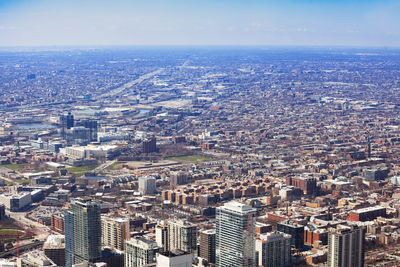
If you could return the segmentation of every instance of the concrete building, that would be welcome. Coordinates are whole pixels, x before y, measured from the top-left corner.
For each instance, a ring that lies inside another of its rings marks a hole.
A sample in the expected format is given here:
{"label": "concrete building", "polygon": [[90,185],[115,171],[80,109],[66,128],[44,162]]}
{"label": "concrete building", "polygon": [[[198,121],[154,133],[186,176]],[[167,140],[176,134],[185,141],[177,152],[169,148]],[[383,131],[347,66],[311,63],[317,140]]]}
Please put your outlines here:
{"label": "concrete building", "polygon": [[384,207],[379,206],[375,206],[373,207],[369,207],[351,211],[348,217],[348,220],[353,221],[360,221],[362,222],[367,221],[371,221],[381,216],[386,218],[386,208]]}
{"label": "concrete building", "polygon": [[291,245],[296,247],[298,249],[302,249],[304,245],[304,226],[289,220],[288,220],[278,223],[277,228],[278,231],[291,235]]}
{"label": "concrete building", "polygon": [[387,178],[390,170],[387,168],[378,168],[374,169],[365,169],[363,172],[365,179],[371,181],[376,181],[383,180]]}
{"label": "concrete building", "polygon": [[58,266],[64,266],[65,264],[65,239],[64,235],[49,235],[47,239],[43,246],[43,248],[44,254]]}
{"label": "concrete building", "polygon": [[3,204],[9,211],[13,211],[13,212],[22,210],[28,206],[32,203],[32,199],[31,194],[30,192],[21,192],[19,193],[12,194],[6,193],[0,193],[0,204]]}
{"label": "concrete building", "polygon": [[168,225],[163,223],[162,224],[158,224],[156,227],[156,240],[157,244],[161,249],[163,251],[169,251],[169,240]]}
{"label": "concrete building", "polygon": [[157,152],[156,138],[154,136],[150,138],[146,138],[142,143],[142,149],[143,153],[150,153]]}
{"label": "concrete building", "polygon": [[159,248],[156,242],[140,237],[136,237],[125,241],[125,248],[124,257],[125,267],[139,267],[144,266],[148,264],[156,262],[156,253],[158,252]]}
{"label": "concrete building", "polygon": [[176,251],[174,253],[170,252],[161,253],[157,253],[156,259],[157,263],[156,267],[192,267],[193,258],[193,254],[192,253],[188,253]]}
{"label": "concrete building", "polygon": [[200,251],[199,256],[204,259],[209,263],[214,264],[216,263],[216,255],[215,251],[216,247],[216,230],[214,229],[210,229],[208,230],[204,230],[200,232]]}
{"label": "concrete building", "polygon": [[150,195],[155,193],[156,191],[156,180],[154,177],[148,176],[143,176],[138,178],[139,188],[139,192],[140,192],[144,195]]}
{"label": "concrete building", "polygon": [[186,173],[182,172],[174,172],[172,173],[171,174],[171,180],[170,182],[173,187],[175,186],[187,184],[188,180],[188,175]]}
{"label": "concrete building", "polygon": [[70,209],[65,214],[65,229],[66,251],[66,267],[70,267],[74,264],[85,262],[95,262],[100,258],[101,240],[101,230],[100,207],[97,203],[89,199],[75,199],[70,201]]}
{"label": "concrete building", "polygon": [[328,238],[328,267],[360,267],[364,266],[364,251],[365,231],[363,228],[353,227],[355,228],[348,227],[344,227],[339,229],[335,229],[330,232]]}
{"label": "concrete building", "polygon": [[57,267],[57,264],[56,264],[43,254],[43,252],[32,251],[27,254],[26,254],[20,258],[17,259],[17,267]]}
{"label": "concrete building", "polygon": [[169,245],[169,251],[180,250],[186,252],[192,253],[197,251],[197,226],[187,221],[181,220],[176,221],[171,221],[168,223]]}
{"label": "concrete building", "polygon": [[266,234],[261,234],[259,238],[256,241],[255,247],[258,257],[258,266],[269,267],[289,267],[291,264],[291,236],[287,234],[279,232],[271,232]]}
{"label": "concrete building", "polygon": [[101,216],[101,224],[102,236],[101,234],[102,245],[116,250],[123,251],[124,247],[125,240],[130,239],[130,227],[128,218],[117,218],[105,216]]}
{"label": "concrete building", "polygon": [[119,150],[118,146],[114,145],[98,145],[100,146],[93,145],[89,145],[87,146],[74,146],[62,148],[60,149],[60,153],[69,156],[77,158],[99,158],[110,159],[114,157],[118,152]]}
{"label": "concrete building", "polygon": [[227,203],[223,206],[217,208],[216,213],[216,266],[219,267],[231,266],[240,267],[252,267],[256,266],[255,243],[255,219],[256,211],[250,206],[237,202],[232,201]]}

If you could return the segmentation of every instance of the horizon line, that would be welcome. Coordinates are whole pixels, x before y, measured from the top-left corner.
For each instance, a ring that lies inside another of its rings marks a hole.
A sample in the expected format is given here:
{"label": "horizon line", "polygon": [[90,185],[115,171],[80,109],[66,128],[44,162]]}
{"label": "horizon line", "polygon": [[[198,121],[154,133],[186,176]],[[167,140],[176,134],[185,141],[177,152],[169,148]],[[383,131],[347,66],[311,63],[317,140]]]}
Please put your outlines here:
{"label": "horizon line", "polygon": [[144,45],[134,44],[111,44],[91,45],[87,44],[71,45],[13,45],[13,46],[0,44],[0,50],[21,49],[70,49],[72,48],[77,49],[81,48],[88,49],[111,48],[215,48],[224,48],[222,47],[231,48],[314,48],[337,49],[347,49],[345,48],[354,49],[393,49],[395,50],[400,49],[400,46],[394,45],[324,45],[311,45],[309,44],[299,45],[281,44],[283,45],[275,44],[159,44],[161,45],[153,44]]}

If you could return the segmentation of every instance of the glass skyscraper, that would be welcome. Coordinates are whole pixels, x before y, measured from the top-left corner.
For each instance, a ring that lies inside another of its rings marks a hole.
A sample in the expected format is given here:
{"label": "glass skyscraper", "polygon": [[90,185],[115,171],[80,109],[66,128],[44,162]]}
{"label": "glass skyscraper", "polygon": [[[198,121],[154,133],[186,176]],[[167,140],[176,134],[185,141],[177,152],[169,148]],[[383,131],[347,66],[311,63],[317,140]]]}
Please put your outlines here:
{"label": "glass skyscraper", "polygon": [[256,211],[250,206],[237,202],[232,201],[227,203],[223,206],[217,208],[216,213],[216,267],[256,267],[255,241],[255,219]]}
{"label": "glass skyscraper", "polygon": [[70,267],[74,264],[84,262],[94,262],[100,258],[101,248],[101,230],[100,207],[97,203],[89,199],[85,200],[83,199],[75,199],[70,201],[70,209],[65,212],[65,225],[66,255],[66,267]]}

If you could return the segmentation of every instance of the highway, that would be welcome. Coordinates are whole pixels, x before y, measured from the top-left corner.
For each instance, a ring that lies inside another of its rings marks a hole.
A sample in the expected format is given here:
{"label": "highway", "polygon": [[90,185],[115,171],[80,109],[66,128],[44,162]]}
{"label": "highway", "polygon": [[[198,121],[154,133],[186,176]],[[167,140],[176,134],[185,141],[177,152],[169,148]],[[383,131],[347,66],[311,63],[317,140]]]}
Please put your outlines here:
{"label": "highway", "polygon": [[163,68],[159,68],[159,69],[150,73],[145,74],[141,76],[135,80],[132,81],[124,84],[121,86],[108,92],[108,93],[100,95],[101,96],[96,97],[96,99],[103,99],[108,97],[113,96],[120,94],[127,89],[131,88],[131,87],[144,81],[145,80],[150,78],[160,73],[165,69]]}

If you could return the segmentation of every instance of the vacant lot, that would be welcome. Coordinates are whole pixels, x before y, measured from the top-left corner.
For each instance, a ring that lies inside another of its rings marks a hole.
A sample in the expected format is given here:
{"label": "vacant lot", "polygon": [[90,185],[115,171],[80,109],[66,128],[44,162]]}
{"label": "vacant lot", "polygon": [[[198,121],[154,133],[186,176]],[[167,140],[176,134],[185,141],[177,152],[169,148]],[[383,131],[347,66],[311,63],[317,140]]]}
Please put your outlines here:
{"label": "vacant lot", "polygon": [[5,167],[9,169],[19,171],[23,169],[23,166],[20,164],[5,164],[7,165],[2,165],[0,166]]}
{"label": "vacant lot", "polygon": [[78,177],[82,176],[87,172],[89,172],[93,170],[97,167],[97,165],[95,166],[88,166],[74,167],[70,167],[66,168],[67,171],[74,174]]}
{"label": "vacant lot", "polygon": [[205,162],[213,160],[212,159],[208,157],[200,155],[187,155],[189,156],[172,157],[167,159],[170,160],[181,162],[196,163],[200,163]]}

